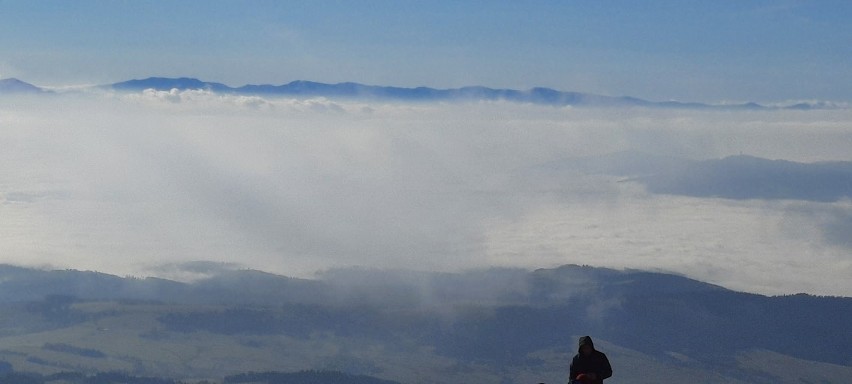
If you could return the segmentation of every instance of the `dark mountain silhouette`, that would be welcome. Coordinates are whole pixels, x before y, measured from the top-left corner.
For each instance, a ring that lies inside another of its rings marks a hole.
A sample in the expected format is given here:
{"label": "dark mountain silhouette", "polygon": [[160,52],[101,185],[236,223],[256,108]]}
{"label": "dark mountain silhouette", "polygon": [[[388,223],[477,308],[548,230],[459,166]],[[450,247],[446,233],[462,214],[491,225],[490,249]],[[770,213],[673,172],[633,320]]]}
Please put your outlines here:
{"label": "dark mountain silhouette", "polygon": [[[124,372],[102,372],[91,374],[67,371],[48,375],[7,371],[8,372],[0,372],[0,382],[7,384],[47,384],[51,383],[74,384],[180,384],[199,383],[195,380],[187,381],[182,381],[166,378],[139,376]],[[242,383],[261,384],[400,384],[396,382],[363,375],[354,375],[336,371],[310,371],[288,372],[253,372],[227,376],[218,382],[225,384],[238,384]],[[208,380],[200,383],[210,383]]]}
{"label": "dark mountain silhouette", "polygon": [[165,297],[181,297],[184,284],[167,280],[154,278],[139,279],[131,278],[124,278],[107,274],[89,271],[66,270],[48,271],[24,268],[7,265],[0,265],[0,303],[16,302],[38,300],[50,295],[63,295],[91,299],[126,299],[155,300]]}
{"label": "dark mountain silhouette", "polygon": [[[773,297],[737,292],[677,275],[633,270],[618,270],[569,265],[558,268],[529,271],[518,269],[496,269],[455,273],[437,273],[357,269],[332,271],[317,280],[294,279],[256,271],[231,271],[189,284],[156,279],[122,278],[101,273],[74,271],[44,271],[8,266],[0,267],[0,305],[5,315],[0,320],[0,333],[57,332],[68,327],[81,327],[88,322],[120,324],[110,317],[122,315],[122,310],[106,310],[105,304],[86,306],[90,302],[112,301],[132,306],[137,302],[156,316],[157,327],[129,331],[151,344],[191,338],[196,334],[244,340],[283,337],[308,343],[320,334],[327,344],[338,338],[353,339],[401,353],[401,346],[427,348],[443,359],[501,369],[519,369],[541,363],[532,357],[541,351],[570,351],[577,334],[599,335],[607,345],[628,349],[663,363],[697,369],[727,370],[744,377],[750,374],[738,366],[738,355],[752,351],[769,351],[792,359],[852,368],[852,336],[847,329],[852,320],[852,298],[797,295]],[[117,346],[78,344],[68,336],[43,353],[63,353],[64,358],[92,359],[90,351],[104,361]],[[359,355],[347,358],[352,369],[381,372],[382,360]],[[251,341],[253,348],[263,347],[264,341]]]}
{"label": "dark mountain silhouette", "polygon": [[378,379],[373,377],[362,375],[353,375],[340,372],[330,371],[302,371],[300,372],[268,372],[250,373],[228,376],[223,380],[223,384],[254,383],[279,384],[377,384],[399,384],[392,381]]}

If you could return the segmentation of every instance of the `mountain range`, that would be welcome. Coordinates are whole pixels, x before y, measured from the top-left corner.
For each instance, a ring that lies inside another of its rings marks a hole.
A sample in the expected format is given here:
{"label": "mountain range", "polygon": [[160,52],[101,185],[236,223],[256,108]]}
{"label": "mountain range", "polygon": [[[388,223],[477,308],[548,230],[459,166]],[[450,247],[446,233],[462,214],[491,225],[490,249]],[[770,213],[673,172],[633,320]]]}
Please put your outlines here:
{"label": "mountain range", "polygon": [[193,283],[151,278],[142,279],[75,270],[39,270],[6,265],[0,269],[0,364],[18,372],[53,374],[69,370],[91,374],[106,370],[178,379],[203,378],[211,380],[244,372],[331,370],[405,383],[489,382],[494,383],[563,382],[578,335],[592,335],[600,349],[608,354],[616,370],[611,383],[701,382],[758,383],[843,382],[852,376],[852,298],[811,296],[803,294],[770,297],[739,292],[672,274],[634,270],[618,270],[572,265],[540,270],[494,269],[449,273],[367,269],[343,269],[326,272],[315,279],[295,279],[259,271],[222,268]]}
{"label": "mountain range", "polygon": [[[776,109],[752,102],[735,104],[709,104],[693,102],[667,101],[650,101],[628,96],[609,96],[578,92],[562,91],[538,86],[527,90],[499,89],[480,86],[471,86],[449,89],[439,89],[427,87],[417,87],[413,88],[386,86],[366,85],[353,82],[347,82],[332,84],[300,80],[280,85],[261,84],[257,85],[252,84],[234,87],[219,83],[184,77],[177,78],[151,77],[143,79],[137,79],[97,86],[93,88],[132,92],[150,89],[162,91],[179,90],[205,90],[219,93],[275,97],[320,97],[352,99],[357,98],[396,101],[492,101],[501,100],[513,102],[558,106],[622,107],[747,110]],[[0,79],[0,95],[27,92],[37,92],[48,93],[49,91],[16,79]],[[780,107],[784,109],[816,109],[830,107],[823,103],[799,103]]]}

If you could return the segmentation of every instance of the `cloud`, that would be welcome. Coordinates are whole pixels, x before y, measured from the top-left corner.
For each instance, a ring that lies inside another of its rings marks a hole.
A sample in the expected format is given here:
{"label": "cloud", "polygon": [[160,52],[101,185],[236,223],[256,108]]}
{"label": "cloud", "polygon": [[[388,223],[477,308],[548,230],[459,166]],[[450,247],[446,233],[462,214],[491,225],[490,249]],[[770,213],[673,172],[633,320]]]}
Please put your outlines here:
{"label": "cloud", "polygon": [[852,249],[852,207],[848,206],[840,208],[831,213],[827,223],[823,224],[823,235],[828,242],[848,249]]}
{"label": "cloud", "polygon": [[491,225],[488,242],[491,262],[504,264],[519,263],[536,263],[542,266],[555,266],[567,263],[676,272],[733,289],[770,294],[805,292],[848,296],[849,287],[844,277],[852,271],[847,250],[825,242],[821,221],[815,221],[812,212],[824,209],[823,203],[804,203],[745,201],[637,194],[633,196],[626,195],[611,201],[567,200],[530,213],[520,220],[504,221]]}
{"label": "cloud", "polygon": [[200,89],[182,90],[174,88],[169,90],[146,89],[138,93],[117,93],[101,91],[100,95],[134,104],[157,108],[171,108],[176,111],[192,109],[196,112],[201,112],[218,114],[226,111],[283,109],[293,112],[344,113],[348,112],[341,104],[323,97],[318,97],[305,99],[281,98],[266,98],[258,96],[220,93]]}
{"label": "cloud", "polygon": [[244,268],[241,264],[232,262],[193,261],[186,262],[166,263],[153,266],[147,272],[159,277],[180,281],[190,282],[217,275],[225,272],[238,270]]}
{"label": "cloud", "polygon": [[140,93],[122,94],[117,94],[117,97],[146,102],[160,103],[164,102],[173,103],[188,103],[196,106],[215,105],[224,105],[258,109],[267,108],[272,108],[273,104],[263,98],[254,96],[234,95],[224,95],[205,90],[186,90],[172,89],[168,91],[163,91],[152,89],[146,89]]}
{"label": "cloud", "polygon": [[[311,276],[315,271],[346,266],[451,270],[494,266],[536,268],[570,263],[669,270],[740,289],[769,293],[801,291],[852,295],[852,286],[823,278],[851,272],[829,230],[846,222],[802,213],[843,203],[806,204],[797,212],[784,202],[740,201],[650,195],[640,185],[609,176],[568,172],[557,175],[535,171],[540,165],[563,159],[630,150],[700,159],[739,154],[800,161],[850,160],[852,114],[849,110],[708,112],[637,109],[594,109],[560,108],[498,102],[464,103],[398,103],[249,97],[198,91],[147,91],[135,94],[69,93],[42,99],[16,99],[0,107],[0,175],[0,214],[4,236],[0,243],[2,262],[99,270],[119,274],[204,274],[198,271],[156,266],[202,260],[265,270],[292,276]],[[791,238],[787,221],[811,229]],[[803,262],[803,254],[820,262]]]}
{"label": "cloud", "polygon": [[[791,215],[796,215],[803,218],[808,222],[812,224],[815,229],[818,230],[826,245],[836,247],[846,251],[852,249],[852,201],[847,199],[833,204],[791,204],[789,209]],[[800,230],[799,228],[795,228],[791,229],[791,235]],[[849,258],[849,262],[852,263],[852,258]]]}

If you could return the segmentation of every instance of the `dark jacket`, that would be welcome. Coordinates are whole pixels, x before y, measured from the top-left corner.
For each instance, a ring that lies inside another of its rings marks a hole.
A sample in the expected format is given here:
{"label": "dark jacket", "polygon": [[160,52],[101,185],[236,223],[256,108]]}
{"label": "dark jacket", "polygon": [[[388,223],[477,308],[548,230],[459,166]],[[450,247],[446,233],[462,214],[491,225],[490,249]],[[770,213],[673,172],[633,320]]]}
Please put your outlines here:
{"label": "dark jacket", "polygon": [[[569,371],[569,382],[573,382],[579,374],[586,374],[593,373],[598,377],[592,382],[596,384],[602,384],[603,380],[612,376],[612,368],[605,354],[594,349],[594,345],[590,336],[584,336],[579,339],[578,353],[573,357]],[[584,345],[590,345],[593,350],[591,354],[587,356],[582,354],[580,351]]]}

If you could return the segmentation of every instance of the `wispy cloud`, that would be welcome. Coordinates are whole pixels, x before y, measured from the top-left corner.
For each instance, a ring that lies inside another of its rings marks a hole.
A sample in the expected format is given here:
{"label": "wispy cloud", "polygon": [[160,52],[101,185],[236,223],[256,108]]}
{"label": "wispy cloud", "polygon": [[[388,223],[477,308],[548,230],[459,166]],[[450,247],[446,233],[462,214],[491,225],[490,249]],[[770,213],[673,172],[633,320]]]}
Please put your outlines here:
{"label": "wispy cloud", "polygon": [[770,293],[800,291],[852,295],[852,286],[842,282],[852,269],[837,236],[848,222],[846,203],[736,201],[651,195],[640,185],[609,176],[570,172],[555,174],[537,172],[538,167],[551,161],[630,150],[698,159],[740,154],[801,161],[850,160],[852,112],[846,110],[709,112],[636,109],[593,109],[559,108],[507,103],[424,104],[347,102],[325,99],[273,99],[217,94],[204,91],[149,91],[133,94],[66,94],[44,99],[7,99],[0,109],[0,202],[2,262],[101,270],[121,274],[167,273],[155,266],[203,259],[303,277],[330,267],[361,266],[446,270],[491,266],[547,267],[567,263],[670,270],[740,289]]}

